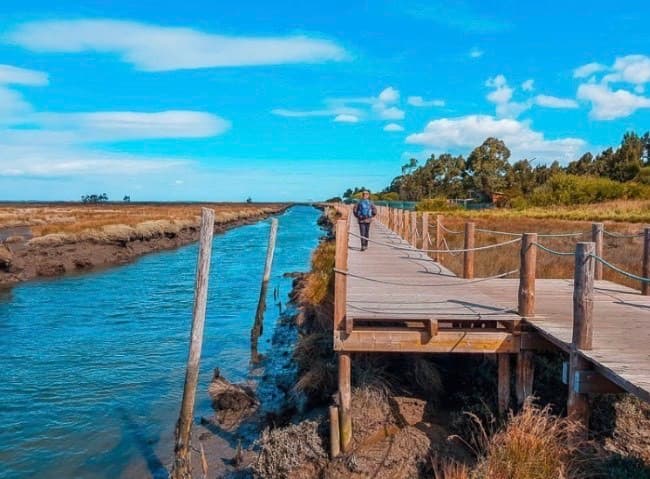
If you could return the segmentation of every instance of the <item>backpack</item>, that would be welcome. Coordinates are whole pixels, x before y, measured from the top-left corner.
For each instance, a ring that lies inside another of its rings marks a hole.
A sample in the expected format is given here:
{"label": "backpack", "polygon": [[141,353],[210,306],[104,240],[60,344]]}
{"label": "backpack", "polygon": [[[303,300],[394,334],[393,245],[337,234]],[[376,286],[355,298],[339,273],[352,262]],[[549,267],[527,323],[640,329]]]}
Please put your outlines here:
{"label": "backpack", "polygon": [[364,219],[371,218],[372,216],[372,210],[370,201],[364,199],[360,201],[359,202],[357,208],[357,215],[360,219]]}

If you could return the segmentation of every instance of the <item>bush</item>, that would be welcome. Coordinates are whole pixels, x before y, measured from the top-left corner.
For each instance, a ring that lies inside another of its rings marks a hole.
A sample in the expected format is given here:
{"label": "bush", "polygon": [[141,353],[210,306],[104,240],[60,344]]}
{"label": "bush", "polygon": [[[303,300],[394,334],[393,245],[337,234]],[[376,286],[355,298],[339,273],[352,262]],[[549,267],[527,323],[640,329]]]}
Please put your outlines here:
{"label": "bush", "polygon": [[619,199],[641,199],[650,198],[650,186],[634,182],[622,183],[601,177],[581,176],[560,173],[551,177],[547,183],[534,190],[529,201],[530,205],[537,206],[569,205],[595,203]]}
{"label": "bush", "polygon": [[461,208],[459,205],[449,202],[446,198],[442,197],[436,197],[434,198],[424,199],[417,203],[416,206],[416,211],[450,211],[457,210]]}

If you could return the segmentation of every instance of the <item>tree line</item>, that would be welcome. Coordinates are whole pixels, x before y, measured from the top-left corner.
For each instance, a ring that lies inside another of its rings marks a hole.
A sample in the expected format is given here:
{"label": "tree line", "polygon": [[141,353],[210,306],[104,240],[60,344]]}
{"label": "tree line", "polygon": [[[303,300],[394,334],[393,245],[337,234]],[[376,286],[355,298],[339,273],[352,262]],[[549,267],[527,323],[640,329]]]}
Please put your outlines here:
{"label": "tree line", "polygon": [[[414,157],[402,166],[402,174],[393,179],[390,185],[376,195],[377,199],[409,201],[419,201],[429,198],[471,198],[475,201],[510,204],[525,201],[536,204],[567,203],[566,192],[558,190],[586,189],[588,194],[578,202],[589,202],[615,198],[617,195],[635,197],[650,195],[650,132],[640,136],[633,132],[627,132],[618,148],[609,148],[596,155],[585,153],[579,159],[562,166],[556,160],[549,165],[543,164],[534,165],[534,160],[522,159],[510,164],[511,152],[502,140],[489,137],[466,157],[444,153],[437,156],[433,154],[421,165]],[[343,197],[350,198],[356,196],[363,189],[358,187],[346,191]],[[625,187],[617,183],[631,183]]]}

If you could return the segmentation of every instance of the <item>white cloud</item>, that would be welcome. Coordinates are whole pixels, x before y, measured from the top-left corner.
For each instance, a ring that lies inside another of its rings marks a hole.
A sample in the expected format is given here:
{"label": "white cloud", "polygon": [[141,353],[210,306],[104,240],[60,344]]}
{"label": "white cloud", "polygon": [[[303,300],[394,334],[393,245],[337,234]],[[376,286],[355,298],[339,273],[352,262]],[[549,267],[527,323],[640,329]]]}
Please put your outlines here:
{"label": "white cloud", "polygon": [[397,132],[404,131],[404,127],[396,123],[390,123],[386,125],[385,125],[383,129],[384,131],[391,132]]}
{"label": "white cloud", "polygon": [[399,91],[392,87],[388,87],[382,91],[379,95],[378,100],[386,104],[394,103],[398,101],[400,97]]}
{"label": "white cloud", "polygon": [[529,79],[525,81],[521,84],[521,86],[522,90],[526,92],[530,92],[534,90],[534,81],[533,79]]}
{"label": "white cloud", "polygon": [[428,107],[432,106],[437,107],[445,107],[445,101],[440,99],[425,100],[420,96],[408,96],[407,103],[412,106],[419,107]]}
{"label": "white cloud", "polygon": [[375,108],[378,114],[380,119],[387,120],[400,120],[404,119],[405,115],[404,111],[396,107],[390,107],[386,108],[383,104]]}
{"label": "white cloud", "polygon": [[125,111],[111,111],[107,112],[38,114],[34,116],[35,120],[45,128],[55,131],[73,131],[82,142],[119,141],[173,138],[202,138],[216,136],[229,129],[230,123],[215,115],[209,113],[194,111],[166,111],[150,113]]}
{"label": "white cloud", "polygon": [[483,56],[484,55],[484,51],[477,48],[472,48],[469,53],[470,58],[479,58]]}
{"label": "white cloud", "polygon": [[336,116],[333,121],[336,122],[351,123],[355,123],[359,122],[359,118],[357,116],[348,114],[341,114],[337,116]]}
{"label": "white cloud", "polygon": [[506,78],[500,74],[492,78],[490,78],[485,82],[486,86],[495,89],[487,95],[487,99],[491,102],[497,104],[502,104],[507,103],[511,100],[514,90],[508,86]]}
{"label": "white cloud", "polygon": [[577,94],[578,98],[582,100],[591,102],[592,108],[590,115],[593,118],[599,120],[610,120],[629,116],[639,109],[646,108],[650,108],[650,98],[637,95],[626,90],[621,89],[614,91],[607,85],[591,83],[579,85]]}
{"label": "white cloud", "polygon": [[164,27],[136,22],[106,19],[36,21],[22,24],[6,36],[9,41],[32,51],[45,52],[78,53],[91,51],[117,55],[124,61],[143,71],[162,71],[187,69],[333,61],[341,61],[348,58],[346,51],[340,46],[329,40],[299,36],[277,37],[240,37],[211,34],[188,28]]}
{"label": "white cloud", "polygon": [[48,84],[48,76],[46,73],[38,71],[26,69],[4,64],[0,64],[0,84],[8,84],[32,86],[43,86]]}
{"label": "white cloud", "polygon": [[7,124],[16,124],[21,122],[25,115],[31,113],[32,109],[31,105],[26,101],[24,99],[22,95],[18,92],[0,85],[0,125]]}
{"label": "white cloud", "polygon": [[624,82],[636,85],[641,85],[650,82],[650,57],[643,55],[628,55],[623,57],[618,57],[612,67],[613,73],[607,75],[603,78],[603,82]]}
{"label": "white cloud", "polygon": [[576,158],[580,151],[585,147],[585,143],[582,139],[574,138],[565,138],[553,140],[546,139],[542,133],[531,129],[529,123],[505,118],[500,119],[486,115],[471,115],[462,117],[437,119],[429,122],[423,132],[409,135],[405,141],[410,144],[416,144],[435,149],[470,149],[480,145],[487,137],[495,137],[504,141],[511,151],[513,160],[534,157],[542,161],[550,161],[559,160],[566,161]]}
{"label": "white cloud", "polygon": [[604,65],[596,62],[591,62],[593,63],[586,64],[579,67],[574,70],[573,73],[574,78],[586,78],[596,73],[606,70],[608,68]]}
{"label": "white cloud", "polygon": [[578,108],[578,104],[575,100],[571,99],[561,98],[553,96],[540,94],[536,96],[534,100],[537,105],[542,107],[560,109],[573,109]]}

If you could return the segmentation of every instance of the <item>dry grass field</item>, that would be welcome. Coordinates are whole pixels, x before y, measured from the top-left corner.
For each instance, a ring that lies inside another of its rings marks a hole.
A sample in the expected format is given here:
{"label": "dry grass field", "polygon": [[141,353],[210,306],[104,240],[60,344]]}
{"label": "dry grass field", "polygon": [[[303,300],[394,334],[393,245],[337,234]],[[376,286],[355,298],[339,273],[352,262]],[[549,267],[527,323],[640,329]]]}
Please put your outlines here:
{"label": "dry grass field", "polygon": [[[575,251],[575,243],[582,241],[591,241],[591,232],[592,222],[583,220],[579,221],[517,215],[510,211],[495,210],[487,212],[479,212],[445,213],[443,223],[446,228],[455,232],[463,232],[465,222],[472,220],[478,229],[516,233],[533,232],[540,234],[571,233],[583,233],[579,236],[557,237],[540,237],[538,241],[543,245],[556,251],[567,252]],[[608,220],[613,216],[601,210],[600,205],[594,208],[593,216],[587,217],[595,222],[604,219],[605,231],[612,234],[604,234],[603,255],[606,260],[625,270],[640,276],[643,251],[642,238],[637,236],[632,238],[620,237],[639,233],[643,230],[644,224]],[[520,244],[516,243],[497,248],[475,252],[475,272],[477,277],[488,277],[519,269],[519,258]],[[572,278],[574,270],[574,258],[570,256],[558,256],[539,250],[537,256],[537,278]],[[476,246],[482,246],[510,241],[514,236],[476,231]],[[442,263],[458,274],[462,273],[462,254],[447,253],[442,256]],[[640,288],[640,283],[624,277],[607,268],[603,268],[605,279],[636,288]],[[450,250],[463,248],[463,235],[446,232],[444,235]],[[555,210],[548,211],[549,217],[553,214],[581,217],[586,211],[577,210],[560,212]],[[429,234],[433,239],[436,231],[432,226]]]}
{"label": "dry grass field", "polygon": [[216,213],[215,221],[217,225],[236,221],[277,211],[279,205],[267,204],[219,204],[123,204],[85,205],[78,204],[42,205],[8,205],[0,206],[0,231],[15,231],[19,235],[27,230],[33,242],[48,242],[75,241],[81,239],[106,239],[110,240],[144,238],[167,233],[176,233],[184,228],[198,225],[200,218],[200,209],[204,206],[214,209]]}

